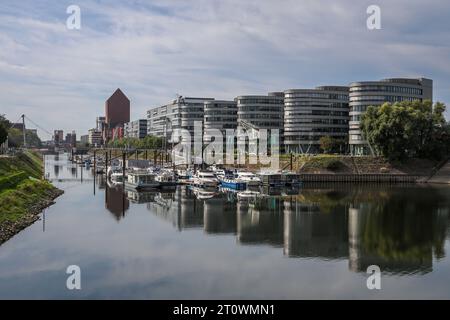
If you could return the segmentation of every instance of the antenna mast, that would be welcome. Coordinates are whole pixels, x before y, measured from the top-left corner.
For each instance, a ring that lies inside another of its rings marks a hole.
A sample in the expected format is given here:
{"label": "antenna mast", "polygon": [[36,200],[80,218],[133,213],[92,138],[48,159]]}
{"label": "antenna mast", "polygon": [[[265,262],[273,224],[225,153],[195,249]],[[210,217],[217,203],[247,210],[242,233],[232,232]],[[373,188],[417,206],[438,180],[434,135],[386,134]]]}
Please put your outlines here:
{"label": "antenna mast", "polygon": [[25,121],[25,116],[23,113],[21,117],[22,118],[23,130],[23,147],[26,148],[26,136]]}

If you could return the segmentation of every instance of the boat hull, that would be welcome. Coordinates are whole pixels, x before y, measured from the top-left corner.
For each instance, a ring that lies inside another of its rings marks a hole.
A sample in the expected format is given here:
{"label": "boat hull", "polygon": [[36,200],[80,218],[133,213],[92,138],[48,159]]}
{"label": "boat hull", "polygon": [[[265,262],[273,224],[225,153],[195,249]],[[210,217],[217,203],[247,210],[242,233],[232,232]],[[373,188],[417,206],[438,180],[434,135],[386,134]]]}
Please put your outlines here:
{"label": "boat hull", "polygon": [[222,180],[220,180],[220,183],[222,187],[229,188],[237,190],[245,190],[247,186],[248,185],[244,182],[237,182]]}

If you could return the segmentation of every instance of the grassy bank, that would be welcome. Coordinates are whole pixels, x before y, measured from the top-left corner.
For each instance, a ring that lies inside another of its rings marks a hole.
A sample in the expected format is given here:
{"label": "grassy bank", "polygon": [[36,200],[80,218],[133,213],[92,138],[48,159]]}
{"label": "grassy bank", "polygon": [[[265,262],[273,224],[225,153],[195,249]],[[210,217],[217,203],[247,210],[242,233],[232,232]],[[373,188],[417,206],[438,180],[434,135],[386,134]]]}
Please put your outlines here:
{"label": "grassy bank", "polygon": [[23,171],[29,176],[39,179],[43,176],[43,164],[41,156],[38,153],[30,151],[24,151],[26,152],[19,153],[15,156],[11,157],[0,157],[0,177],[6,176]]}
{"label": "grassy bank", "polygon": [[[292,163],[292,170],[301,173],[329,174],[338,173],[342,174],[346,173],[351,174],[396,174],[419,175],[428,176],[439,162],[426,159],[410,159],[404,162],[393,162],[381,157],[361,156],[356,157],[337,155],[316,155],[312,156],[294,156]],[[287,169],[291,170],[290,161],[290,157],[283,157],[280,166]]]}
{"label": "grassy bank", "polygon": [[43,164],[40,154],[27,151],[12,157],[0,157],[0,244],[7,240],[18,232],[31,224],[38,219],[38,214],[45,208],[52,204],[54,199],[62,193],[47,181],[41,179],[43,176]]}

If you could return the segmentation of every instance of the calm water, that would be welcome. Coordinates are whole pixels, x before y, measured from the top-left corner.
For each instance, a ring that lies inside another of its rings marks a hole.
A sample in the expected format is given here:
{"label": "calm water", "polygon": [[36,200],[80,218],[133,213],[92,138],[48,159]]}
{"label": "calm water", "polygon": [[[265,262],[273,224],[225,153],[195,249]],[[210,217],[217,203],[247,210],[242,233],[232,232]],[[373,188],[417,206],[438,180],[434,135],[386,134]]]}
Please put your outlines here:
{"label": "calm water", "polygon": [[[0,247],[0,298],[184,298],[188,299],[229,298],[273,298],[278,299],[341,298],[450,298],[450,261],[448,257],[450,228],[450,187],[412,186],[400,187],[378,186],[325,185],[307,186],[292,195],[270,196],[250,203],[237,201],[234,193],[223,193],[212,199],[200,201],[185,186],[167,193],[122,193],[121,188],[110,188],[99,176],[95,182],[89,170],[73,166],[62,156],[45,158],[46,170],[65,193],[43,214],[41,219]],[[74,264],[80,266],[82,275],[82,290],[66,290],[66,267]],[[382,269],[381,290],[368,290],[366,286],[366,268],[374,263]]]}

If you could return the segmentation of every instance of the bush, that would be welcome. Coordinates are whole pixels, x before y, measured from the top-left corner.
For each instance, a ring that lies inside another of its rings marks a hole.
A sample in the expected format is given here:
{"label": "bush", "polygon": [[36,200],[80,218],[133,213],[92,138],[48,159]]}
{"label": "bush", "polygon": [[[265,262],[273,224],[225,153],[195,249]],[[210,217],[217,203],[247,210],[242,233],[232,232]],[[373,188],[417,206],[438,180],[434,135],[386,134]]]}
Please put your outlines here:
{"label": "bush", "polygon": [[330,170],[331,171],[335,171],[340,169],[344,166],[343,165],[339,160],[332,160],[326,165],[326,169]]}

